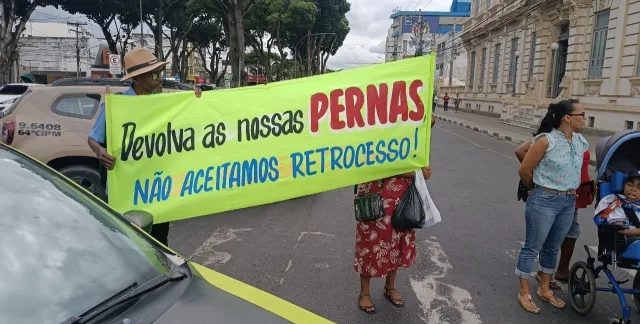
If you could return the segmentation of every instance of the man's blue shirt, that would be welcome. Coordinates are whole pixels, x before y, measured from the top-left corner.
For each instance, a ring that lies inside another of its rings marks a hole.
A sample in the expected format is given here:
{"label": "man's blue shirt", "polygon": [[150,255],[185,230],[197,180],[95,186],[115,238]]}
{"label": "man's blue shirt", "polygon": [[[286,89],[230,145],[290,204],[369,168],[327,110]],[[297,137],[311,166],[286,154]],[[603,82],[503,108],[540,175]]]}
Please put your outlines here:
{"label": "man's blue shirt", "polygon": [[[106,129],[105,108],[105,104],[104,102],[100,104],[97,118],[93,126],[89,136],[94,140],[102,144],[106,144]],[[128,96],[136,96],[136,94],[132,87],[128,87],[130,88],[121,93]],[[105,193],[108,193],[107,187],[105,187]]]}
{"label": "man's blue shirt", "polygon": [[[105,108],[105,104],[104,102],[100,104],[97,118],[94,124],[89,136],[94,140],[102,144],[106,144],[106,129]],[[132,87],[130,87],[121,94],[131,96],[136,96],[136,94]]]}

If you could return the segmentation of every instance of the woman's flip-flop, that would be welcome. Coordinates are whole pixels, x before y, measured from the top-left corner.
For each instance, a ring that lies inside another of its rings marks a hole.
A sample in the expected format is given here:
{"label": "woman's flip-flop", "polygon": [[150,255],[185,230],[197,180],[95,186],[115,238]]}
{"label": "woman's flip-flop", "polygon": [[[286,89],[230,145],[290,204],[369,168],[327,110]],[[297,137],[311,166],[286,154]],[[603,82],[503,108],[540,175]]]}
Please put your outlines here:
{"label": "woman's flip-flop", "polygon": [[543,301],[548,303],[554,307],[560,309],[564,309],[566,305],[564,301],[554,295],[553,291],[550,291],[551,294],[550,297],[546,297],[541,294],[539,289],[538,288],[537,294],[538,298]]}
{"label": "woman's flip-flop", "polygon": [[[369,306],[363,306],[359,305],[360,309],[366,313],[368,314],[372,314],[376,313],[376,308],[374,304],[373,303]],[[370,296],[370,294],[364,294],[359,297],[359,304],[362,299],[362,298]]]}
{"label": "woman's flip-flop", "polygon": [[404,305],[404,300],[401,298],[397,299],[393,299],[389,291],[398,291],[394,288],[390,288],[390,289],[385,287],[385,291],[384,294],[385,296],[394,306],[399,307],[403,307]]}
{"label": "woman's flip-flop", "polygon": [[526,295],[527,299],[530,304],[530,306],[528,307],[523,304],[522,299],[521,300],[522,295],[519,294],[517,300],[521,307],[526,311],[534,314],[538,314],[540,311],[540,310],[535,303],[532,298],[531,295]]}
{"label": "woman's flip-flop", "polygon": [[[553,290],[561,290],[562,288],[560,284],[555,280],[552,279],[550,283],[550,289]],[[539,283],[541,282],[541,279],[540,274],[536,274],[536,278]]]}

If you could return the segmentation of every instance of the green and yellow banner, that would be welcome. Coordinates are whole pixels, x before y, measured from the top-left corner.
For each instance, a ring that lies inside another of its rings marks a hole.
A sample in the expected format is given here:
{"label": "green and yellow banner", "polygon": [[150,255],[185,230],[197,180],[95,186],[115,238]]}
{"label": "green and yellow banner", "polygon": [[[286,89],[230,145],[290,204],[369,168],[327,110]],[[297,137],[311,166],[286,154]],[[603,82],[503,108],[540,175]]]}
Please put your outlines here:
{"label": "green and yellow banner", "polygon": [[116,158],[115,169],[108,172],[109,204],[118,211],[143,210],[153,213],[155,224],[275,202],[344,187],[408,172],[427,165],[429,160],[431,107],[435,64],[435,54],[333,73],[251,87],[205,92],[199,99],[191,92],[137,96],[106,95],[108,152]]}

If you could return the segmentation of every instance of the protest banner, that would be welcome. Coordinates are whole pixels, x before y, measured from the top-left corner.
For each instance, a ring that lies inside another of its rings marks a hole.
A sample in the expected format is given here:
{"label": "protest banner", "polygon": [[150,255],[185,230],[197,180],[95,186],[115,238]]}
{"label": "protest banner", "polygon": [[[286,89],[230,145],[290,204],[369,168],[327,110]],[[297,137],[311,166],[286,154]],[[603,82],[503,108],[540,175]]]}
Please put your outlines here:
{"label": "protest banner", "polygon": [[407,172],[428,165],[430,140],[431,101],[433,90],[435,55],[420,57],[344,71],[250,87],[206,92],[198,99],[190,92],[136,96],[106,95],[108,153],[116,157],[115,168],[108,173],[109,203],[116,211],[144,210],[153,214],[155,224],[275,202],[349,186]]}

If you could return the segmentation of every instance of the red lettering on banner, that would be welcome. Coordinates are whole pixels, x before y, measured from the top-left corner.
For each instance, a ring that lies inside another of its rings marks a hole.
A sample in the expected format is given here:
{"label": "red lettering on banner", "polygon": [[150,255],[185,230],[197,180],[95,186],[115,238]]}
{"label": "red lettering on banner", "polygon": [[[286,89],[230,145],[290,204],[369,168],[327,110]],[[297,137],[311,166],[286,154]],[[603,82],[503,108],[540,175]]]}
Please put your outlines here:
{"label": "red lettering on banner", "polygon": [[418,121],[424,119],[425,113],[424,103],[422,101],[417,91],[423,86],[423,82],[420,80],[414,80],[409,87],[409,96],[411,100],[415,105],[416,109],[409,112],[409,119],[414,121]]}
{"label": "red lettering on banner", "polygon": [[366,126],[361,112],[364,106],[364,95],[361,89],[355,87],[351,87],[346,89],[345,94],[345,102],[347,121],[347,128],[353,128],[357,124],[360,128]]}
{"label": "red lettering on banner", "polygon": [[367,88],[367,117],[368,125],[372,126],[376,124],[376,116],[381,124],[386,124],[388,120],[387,104],[388,100],[388,86],[383,83],[377,88],[373,85],[369,85]]}
{"label": "red lettering on banner", "polygon": [[[408,83],[404,81],[395,81],[391,87],[391,95],[389,99],[389,85],[385,83],[377,85],[368,85],[365,92],[356,87],[350,87],[345,90],[341,89],[332,90],[328,96],[324,93],[317,93],[311,96],[309,110],[311,132],[319,132],[320,121],[328,115],[329,119],[328,123],[331,129],[337,131],[345,129],[361,128],[378,124],[382,125],[390,123],[413,121],[420,122],[424,120],[425,108],[418,91],[424,85],[422,81],[418,79]],[[409,101],[415,106],[415,110],[409,108]],[[363,113],[366,104],[366,124]]]}

